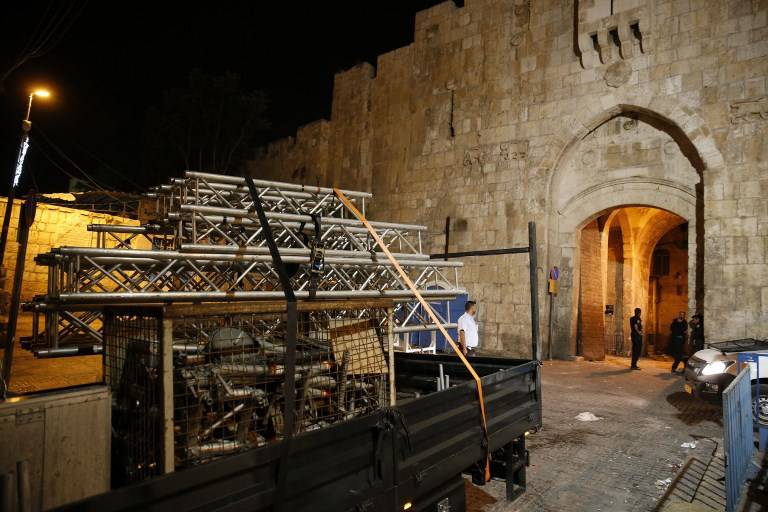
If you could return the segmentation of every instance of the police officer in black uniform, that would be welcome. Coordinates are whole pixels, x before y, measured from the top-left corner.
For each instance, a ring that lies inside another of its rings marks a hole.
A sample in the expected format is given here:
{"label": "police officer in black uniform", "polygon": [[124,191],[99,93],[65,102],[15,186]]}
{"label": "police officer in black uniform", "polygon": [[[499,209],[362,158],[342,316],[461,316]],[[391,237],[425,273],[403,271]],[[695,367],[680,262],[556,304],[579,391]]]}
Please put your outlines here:
{"label": "police officer in black uniform", "polygon": [[635,308],[634,315],[629,319],[632,345],[632,355],[631,370],[641,370],[637,365],[642,349],[643,329],[642,327],[641,308]]}

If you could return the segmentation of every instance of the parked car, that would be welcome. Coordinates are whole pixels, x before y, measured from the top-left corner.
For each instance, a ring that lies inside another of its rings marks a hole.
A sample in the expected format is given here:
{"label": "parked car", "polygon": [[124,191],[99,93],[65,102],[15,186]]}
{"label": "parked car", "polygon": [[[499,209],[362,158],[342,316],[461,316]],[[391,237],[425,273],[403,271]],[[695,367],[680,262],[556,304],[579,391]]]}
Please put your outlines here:
{"label": "parked car", "polygon": [[[706,348],[698,351],[689,358],[686,366],[684,388],[687,393],[704,399],[714,399],[719,400],[722,393],[725,389],[734,379],[738,371],[737,354],[747,352],[768,354],[768,340],[759,340],[748,338],[707,344]],[[756,363],[749,363],[755,406],[755,420],[768,425],[768,356],[761,368],[759,380]]]}

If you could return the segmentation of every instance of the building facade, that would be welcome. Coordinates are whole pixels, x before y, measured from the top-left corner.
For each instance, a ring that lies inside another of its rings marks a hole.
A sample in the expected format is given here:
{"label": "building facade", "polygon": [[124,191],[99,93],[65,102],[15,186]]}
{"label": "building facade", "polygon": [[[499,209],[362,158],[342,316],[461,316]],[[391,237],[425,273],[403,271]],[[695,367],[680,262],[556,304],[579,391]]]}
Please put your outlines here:
{"label": "building facade", "polygon": [[[375,66],[366,63],[336,75],[331,117],[300,128],[295,138],[275,142],[257,154],[247,171],[258,177],[368,190],[374,193],[373,210],[377,219],[429,225],[434,253],[444,250],[446,217],[450,217],[450,251],[526,245],[528,220],[537,222],[542,283],[555,265],[560,269],[558,295],[550,297],[542,284],[542,331],[555,356],[580,354],[593,360],[628,348],[627,320],[635,306],[645,310],[649,350],[663,351],[670,319],[680,311],[704,313],[708,340],[768,336],[768,41],[767,0],[466,0],[461,8],[448,1],[416,14],[414,43],[379,56]],[[466,260],[461,279],[480,306],[481,343],[486,351],[529,356],[530,323],[527,259],[513,255]]]}

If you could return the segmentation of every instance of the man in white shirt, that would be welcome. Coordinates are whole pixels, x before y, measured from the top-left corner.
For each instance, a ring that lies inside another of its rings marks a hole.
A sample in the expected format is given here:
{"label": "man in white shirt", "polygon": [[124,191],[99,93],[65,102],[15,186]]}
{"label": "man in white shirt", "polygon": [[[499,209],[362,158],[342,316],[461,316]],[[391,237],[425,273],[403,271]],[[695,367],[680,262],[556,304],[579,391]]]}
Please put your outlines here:
{"label": "man in white shirt", "polygon": [[478,344],[478,327],[475,318],[477,307],[475,301],[467,301],[465,305],[465,312],[458,320],[458,332],[461,349],[464,355],[474,355]]}

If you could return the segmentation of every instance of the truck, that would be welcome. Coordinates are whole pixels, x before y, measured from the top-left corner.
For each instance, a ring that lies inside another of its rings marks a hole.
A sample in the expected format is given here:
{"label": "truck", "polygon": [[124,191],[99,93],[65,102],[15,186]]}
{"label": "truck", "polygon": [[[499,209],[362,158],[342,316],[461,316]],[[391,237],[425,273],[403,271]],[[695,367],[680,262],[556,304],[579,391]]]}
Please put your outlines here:
{"label": "truck", "polygon": [[[719,400],[723,391],[733,380],[739,371],[738,358],[739,354],[749,353],[768,354],[768,340],[759,340],[752,338],[732,340],[708,343],[705,348],[694,353],[688,360],[685,371],[684,391],[690,395],[709,400]],[[754,404],[753,409],[755,422],[764,424],[768,424],[768,375],[758,375],[757,365],[753,362],[748,362],[752,384]]]}
{"label": "truck", "polygon": [[[463,356],[393,352],[393,330],[398,309],[394,304],[315,301],[298,301],[252,179],[246,181],[285,299],[285,304],[224,303],[207,307],[199,304],[109,308],[104,314],[105,379],[113,390],[113,431],[117,433],[117,468],[128,480],[122,488],[65,506],[60,510],[109,512],[182,510],[315,511],[415,511],[460,512],[465,510],[465,473],[481,486],[493,477],[506,480],[506,498],[512,501],[525,491],[529,458],[525,437],[542,425],[541,378],[535,224],[530,221],[528,247],[430,255],[430,260],[505,254],[529,254],[531,305],[531,359],[471,357],[471,367]],[[428,313],[431,309],[365,218],[361,219]],[[354,214],[361,217],[338,190],[333,190]]]}
{"label": "truck", "polygon": [[[513,500],[525,491],[529,457],[525,437],[542,425],[541,367],[538,361],[490,357],[470,358],[484,389],[487,433],[484,437],[476,383],[457,356],[395,353],[397,404],[326,428],[300,433],[292,438],[171,473],[64,506],[58,510],[69,512],[99,511],[104,512],[191,510],[391,511],[396,510],[454,512],[465,511],[465,475],[471,475],[474,483],[484,485],[486,453],[489,457],[491,478],[506,480],[506,499]],[[448,386],[437,384],[447,376],[451,376]]]}

